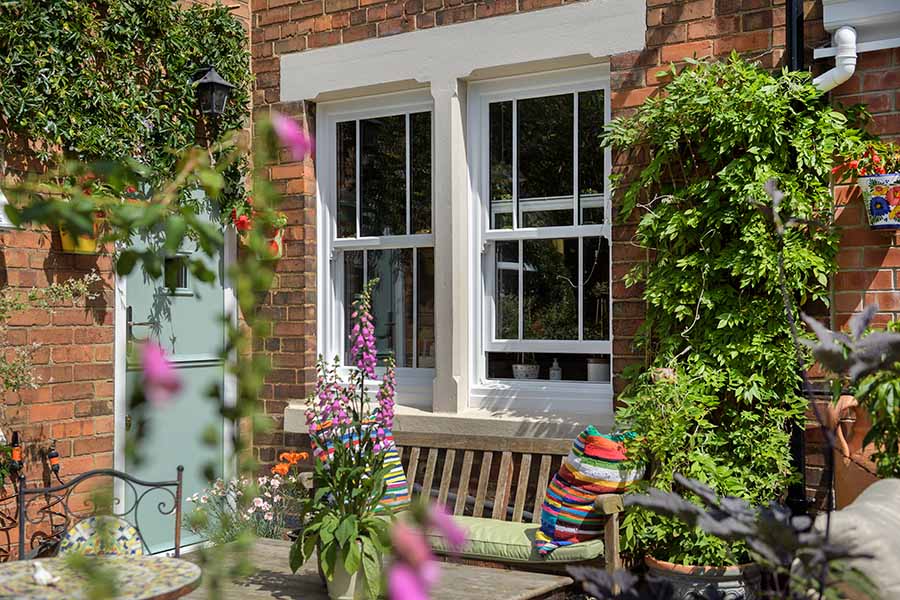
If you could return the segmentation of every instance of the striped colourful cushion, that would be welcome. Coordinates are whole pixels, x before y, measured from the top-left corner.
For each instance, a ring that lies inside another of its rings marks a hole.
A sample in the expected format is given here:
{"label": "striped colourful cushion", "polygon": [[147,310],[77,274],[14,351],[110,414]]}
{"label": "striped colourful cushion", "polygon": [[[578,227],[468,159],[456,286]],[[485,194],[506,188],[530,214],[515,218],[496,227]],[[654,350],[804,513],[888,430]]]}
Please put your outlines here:
{"label": "striped colourful cushion", "polygon": [[535,546],[540,554],[545,555],[556,548],[602,537],[606,517],[593,509],[594,500],[599,494],[614,493],[624,493],[632,484],[643,476],[643,469],[630,469],[624,466],[626,458],[623,441],[634,434],[603,435],[593,426],[588,426],[576,439],[570,452],[549,484],[542,507],[541,526],[535,537]]}
{"label": "striped colourful cushion", "polygon": [[394,445],[392,435],[388,434],[390,438],[390,448],[384,452],[384,465],[388,470],[385,476],[386,491],[376,512],[387,510],[394,512],[406,509],[410,503],[410,494],[407,479],[403,469],[399,453]]}
{"label": "striped colourful cushion", "polygon": [[[390,511],[395,512],[406,509],[410,503],[410,497],[409,486],[402,465],[399,453],[396,448],[393,435],[391,430],[385,430],[384,441],[384,466],[388,469],[384,476],[386,488],[385,493],[379,503],[376,512]],[[318,448],[313,440],[312,444],[314,455],[321,460],[327,460],[334,452],[333,441],[326,435],[327,440],[325,449]],[[359,440],[356,436],[351,440],[349,434],[345,434],[343,438],[345,445],[359,446]],[[372,437],[376,436],[374,428],[371,432]]]}

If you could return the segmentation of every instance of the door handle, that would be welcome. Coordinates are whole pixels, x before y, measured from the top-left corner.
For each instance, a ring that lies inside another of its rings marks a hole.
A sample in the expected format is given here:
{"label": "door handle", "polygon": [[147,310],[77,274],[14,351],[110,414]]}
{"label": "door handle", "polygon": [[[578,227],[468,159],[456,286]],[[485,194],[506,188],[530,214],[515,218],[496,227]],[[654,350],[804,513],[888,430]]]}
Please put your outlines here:
{"label": "door handle", "polygon": [[135,341],[133,333],[133,327],[138,326],[146,326],[153,325],[154,321],[134,322],[133,319],[133,311],[131,306],[128,306],[126,312],[126,333],[127,341]]}
{"label": "door handle", "polygon": [[126,415],[125,418],[125,429],[126,431],[130,431],[132,426],[132,419],[131,415]]}

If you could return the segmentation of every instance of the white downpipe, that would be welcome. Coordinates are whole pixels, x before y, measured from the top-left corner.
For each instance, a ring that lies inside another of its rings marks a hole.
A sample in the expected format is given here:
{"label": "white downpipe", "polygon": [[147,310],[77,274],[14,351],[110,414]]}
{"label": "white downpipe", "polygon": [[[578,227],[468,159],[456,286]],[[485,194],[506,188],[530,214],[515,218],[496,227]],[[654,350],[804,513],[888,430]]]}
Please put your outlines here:
{"label": "white downpipe", "polygon": [[857,60],[857,31],[851,26],[842,26],[833,33],[833,43],[837,50],[835,57],[835,67],[829,70],[813,80],[814,85],[823,92],[827,92],[846,82],[855,72]]}

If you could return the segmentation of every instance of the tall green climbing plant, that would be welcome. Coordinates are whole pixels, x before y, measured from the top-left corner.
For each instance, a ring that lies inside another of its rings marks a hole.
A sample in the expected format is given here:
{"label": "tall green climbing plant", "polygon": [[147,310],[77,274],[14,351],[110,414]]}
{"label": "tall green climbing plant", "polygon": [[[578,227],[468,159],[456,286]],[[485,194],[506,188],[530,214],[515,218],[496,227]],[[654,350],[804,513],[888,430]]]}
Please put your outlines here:
{"label": "tall green climbing plant", "polygon": [[[59,165],[61,158],[94,161],[133,158],[144,167],[142,178],[152,184],[168,180],[177,175],[179,156],[199,142],[214,143],[221,134],[243,128],[249,115],[251,79],[247,35],[242,25],[223,4],[185,6],[175,0],[12,0],[3,2],[0,11],[0,147],[8,160],[26,151],[47,166]],[[192,82],[196,70],[207,65],[211,65],[235,86],[225,113],[214,122],[200,118]],[[231,160],[215,186],[223,191],[219,200],[227,209],[243,201],[247,162]]]}
{"label": "tall green climbing plant", "polygon": [[[647,157],[643,167],[617,182],[622,216],[640,214],[634,243],[646,248],[653,259],[633,269],[626,283],[642,287],[647,313],[638,341],[649,357],[649,369],[634,373],[617,417],[640,434],[632,450],[652,464],[647,485],[671,491],[676,471],[707,483],[719,493],[740,497],[759,505],[781,497],[792,477],[788,426],[803,418],[807,402],[800,396],[798,367],[783,302],[778,266],[781,243],[773,225],[765,183],[774,177],[785,196],[780,213],[794,219],[783,240],[786,293],[800,306],[828,304],[830,276],[836,271],[837,234],[829,227],[833,205],[828,182],[836,157],[852,155],[862,136],[843,113],[829,106],[806,72],[771,73],[734,55],[722,62],[691,62],[680,74],[673,69],[663,93],[650,98],[632,115],[612,121],[605,140],[617,151]],[[624,521],[627,544],[662,559],[688,564],[729,564],[747,559],[744,550],[662,517],[638,510],[629,512]]]}

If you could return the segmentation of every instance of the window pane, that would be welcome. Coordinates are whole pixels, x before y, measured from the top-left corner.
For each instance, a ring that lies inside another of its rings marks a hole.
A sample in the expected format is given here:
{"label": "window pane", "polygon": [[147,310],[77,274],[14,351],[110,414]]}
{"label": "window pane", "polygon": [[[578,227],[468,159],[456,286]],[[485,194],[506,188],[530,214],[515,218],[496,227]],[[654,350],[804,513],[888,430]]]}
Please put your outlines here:
{"label": "window pane", "polygon": [[517,105],[518,195],[520,227],[532,227],[573,225],[573,164],[574,144],[573,140],[574,98],[572,94],[520,100]]}
{"label": "window pane", "polygon": [[583,239],[584,248],[583,263],[583,310],[584,340],[609,340],[609,315],[610,297],[609,268],[610,261],[608,240],[597,237]]}
{"label": "window pane", "polygon": [[[608,355],[590,354],[513,353],[487,352],[487,378],[492,379],[516,379],[513,364],[537,365],[537,380],[550,380],[552,375],[558,375],[559,380],[604,383],[610,383],[610,359]],[[519,369],[520,375],[526,374],[529,369]],[[559,370],[554,369],[554,360]]]}
{"label": "window pane", "polygon": [[412,233],[431,233],[432,229],[432,173],[431,112],[426,112],[410,114],[410,170],[411,186],[410,195]]}
{"label": "window pane", "polygon": [[529,240],[523,241],[524,261],[524,339],[563,340],[578,340],[577,288],[578,284],[578,237],[565,239]]}
{"label": "window pane", "polygon": [[518,241],[510,242],[497,242],[495,258],[496,266],[496,312],[495,335],[497,339],[519,339],[518,323],[519,307],[518,295],[519,261]]}
{"label": "window pane", "polygon": [[337,158],[336,162],[337,202],[338,238],[356,237],[356,125],[355,121],[337,123],[336,140]]}
{"label": "window pane", "polygon": [[402,235],[406,233],[406,153],[405,114],[359,121],[361,142],[360,154],[361,188],[360,204],[362,236]]}
{"label": "window pane", "polygon": [[378,278],[379,282],[373,290],[372,303],[372,312],[374,319],[376,343],[380,365],[393,352],[397,367],[412,367],[413,321],[413,292],[412,249],[401,249],[397,250],[372,250],[367,252],[368,280]]}
{"label": "window pane", "polygon": [[[364,275],[363,268],[363,251],[347,251],[343,252],[344,262],[344,333],[345,337],[343,341],[345,350],[344,360],[345,364],[350,364],[350,349],[351,345],[347,337],[352,329],[352,322],[351,315],[353,311],[353,305],[358,294],[362,292]],[[325,357],[329,360],[333,357]]]}
{"label": "window pane", "polygon": [[490,168],[489,179],[491,218],[491,229],[512,229],[512,171],[513,121],[512,117],[513,107],[512,101],[489,104],[489,156]]}
{"label": "window pane", "polygon": [[434,277],[434,250],[430,248],[417,249],[417,367],[424,368],[430,368],[435,366]]}
{"label": "window pane", "polygon": [[605,111],[603,90],[579,93],[579,112],[578,116],[579,132],[578,171],[581,214],[581,224],[600,224],[604,222],[604,215],[602,194],[604,193],[604,152],[601,146]]}

